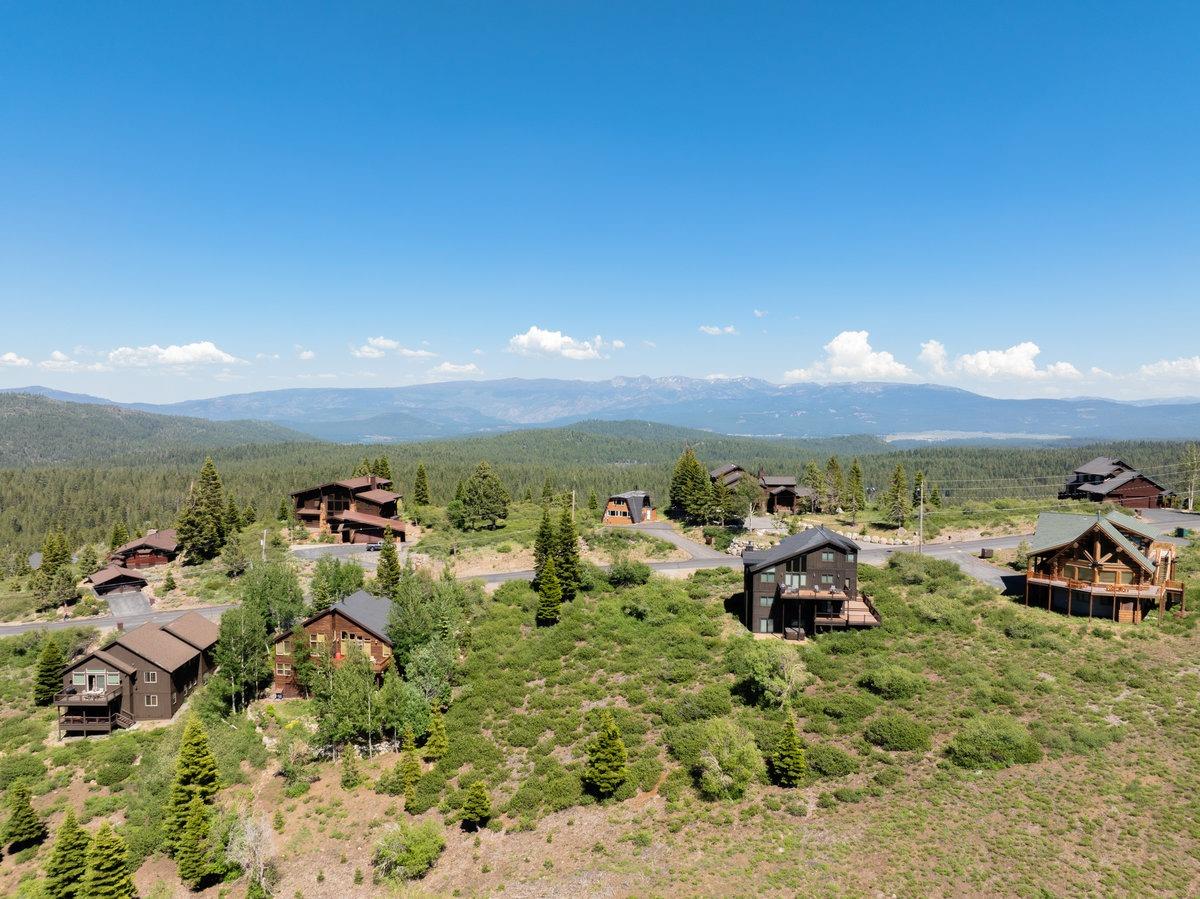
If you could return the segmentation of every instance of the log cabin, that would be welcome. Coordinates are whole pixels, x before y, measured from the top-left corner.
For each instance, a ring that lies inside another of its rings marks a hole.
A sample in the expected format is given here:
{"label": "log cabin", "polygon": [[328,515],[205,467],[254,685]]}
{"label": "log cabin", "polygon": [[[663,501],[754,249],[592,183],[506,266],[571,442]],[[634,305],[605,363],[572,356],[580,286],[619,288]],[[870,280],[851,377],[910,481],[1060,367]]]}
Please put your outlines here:
{"label": "log cabin", "polygon": [[140,568],[166,564],[175,559],[180,551],[175,529],[150,530],[145,536],[134,539],[112,551],[108,557],[111,564],[127,568]]}
{"label": "log cabin", "polygon": [[646,491],[635,490],[610,496],[607,501],[602,518],[602,524],[619,526],[651,522],[657,520],[656,511],[653,507],[650,496]]}
{"label": "log cabin", "polygon": [[1059,495],[1059,499],[1085,499],[1097,502],[1112,502],[1131,508],[1155,508],[1169,506],[1172,493],[1165,487],[1120,459],[1111,457],[1098,457],[1073,471]]}
{"label": "log cabin", "polygon": [[345,599],[299,623],[290,630],[279,635],[273,641],[274,674],[272,692],[276,699],[292,698],[302,695],[301,686],[295,677],[294,662],[297,653],[304,652],[314,658],[327,651],[333,664],[341,664],[352,652],[366,653],[378,678],[392,661],[392,642],[387,633],[391,610],[391,601],[360,590]]}
{"label": "log cabin", "polygon": [[1176,605],[1183,606],[1185,585],[1176,579],[1177,545],[1148,525],[1118,511],[1102,514],[1041,513],[1030,550],[1026,574],[1025,603],[1069,615],[1105,618],[1117,622],[1138,623],[1153,608],[1162,613]]}
{"label": "log cabin", "polygon": [[401,542],[405,541],[405,525],[397,510],[402,495],[387,489],[392,484],[389,480],[372,475],[365,475],[303,489],[291,494],[297,519],[308,529],[315,532],[333,534],[345,543],[374,543],[383,539],[386,530],[390,528],[397,540]]}
{"label": "log cabin", "polygon": [[166,624],[148,623],[121,635],[109,647],[90,651],[69,663],[63,675],[63,689],[55,698],[60,736],[72,734],[106,734],[117,728],[128,728],[141,721],[170,720],[190,695],[211,673],[214,666],[213,653],[219,632],[216,624],[196,612],[188,612]]}
{"label": "log cabin", "polygon": [[743,554],[744,581],[742,621],[755,634],[781,633],[785,639],[800,639],[833,629],[874,627],[880,625],[881,618],[869,599],[858,591],[857,581],[858,545],[851,540],[818,526],[787,538],[771,549],[750,551]]}

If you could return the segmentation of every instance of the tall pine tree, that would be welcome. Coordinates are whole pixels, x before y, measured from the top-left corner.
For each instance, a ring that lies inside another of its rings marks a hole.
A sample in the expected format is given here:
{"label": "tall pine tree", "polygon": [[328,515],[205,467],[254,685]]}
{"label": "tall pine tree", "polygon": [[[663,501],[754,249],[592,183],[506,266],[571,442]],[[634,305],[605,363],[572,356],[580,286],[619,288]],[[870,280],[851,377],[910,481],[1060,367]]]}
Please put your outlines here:
{"label": "tall pine tree", "polygon": [[601,714],[600,732],[587,744],[588,762],[580,779],[596,793],[602,797],[612,795],[627,777],[627,751],[614,717],[609,709],[605,709]]}
{"label": "tall pine tree", "polygon": [[50,858],[47,863],[43,892],[48,899],[86,899],[82,891],[88,864],[87,857],[90,840],[86,832],[79,826],[73,809],[68,809],[57,831]]}
{"label": "tall pine tree", "polygon": [[538,588],[539,598],[536,614],[536,623],[540,626],[548,626],[557,623],[561,618],[562,588],[555,570],[555,564],[553,556],[547,559],[543,569]]}
{"label": "tall pine tree", "polygon": [[48,706],[53,702],[56,694],[62,690],[63,669],[66,663],[60,643],[54,636],[48,635],[44,638],[42,649],[38,659],[34,683],[33,699],[36,706]]}
{"label": "tall pine tree", "polygon": [[543,509],[542,519],[535,537],[534,548],[534,572],[533,586],[536,591],[540,587],[542,571],[546,562],[553,554],[555,547],[555,533],[548,507]]}
{"label": "tall pine tree", "polygon": [[425,506],[430,504],[431,500],[429,488],[427,472],[424,463],[422,462],[418,464],[415,478],[413,496],[414,503],[419,506]]}
{"label": "tall pine tree", "polygon": [[9,846],[11,851],[15,852],[43,841],[47,835],[47,828],[45,823],[32,807],[29,787],[22,781],[18,781],[9,788],[8,803],[9,815],[3,831],[3,844]]}
{"label": "tall pine tree", "polygon": [[105,820],[92,839],[87,852],[88,869],[80,895],[89,899],[135,899],[137,894],[129,868],[127,844],[111,827]]}
{"label": "tall pine tree", "polygon": [[578,546],[578,539],[570,506],[564,505],[554,542],[553,551],[555,571],[561,584],[563,600],[571,600],[577,595],[581,581],[580,557]]}
{"label": "tall pine tree", "polygon": [[857,514],[866,509],[866,497],[862,468],[857,456],[852,460],[847,483],[847,491],[846,508],[851,514],[852,520],[857,520]]}
{"label": "tall pine tree", "polygon": [[120,547],[129,542],[130,538],[128,530],[124,522],[118,520],[113,526],[110,538],[110,550],[115,550]]}
{"label": "tall pine tree", "polygon": [[215,557],[226,541],[227,529],[222,481],[210,456],[205,461],[197,481],[192,484],[186,501],[177,523],[177,540],[187,559],[192,562],[206,561]]}
{"label": "tall pine tree", "polygon": [[807,771],[807,765],[804,750],[799,738],[794,721],[790,719],[771,759],[771,767],[776,783],[785,787],[795,787],[801,784]]}
{"label": "tall pine tree", "polygon": [[825,473],[824,486],[826,501],[826,510],[833,512],[842,505],[845,488],[844,475],[839,461],[836,456],[831,456],[827,461]]}
{"label": "tall pine tree", "polygon": [[692,520],[701,520],[710,506],[710,478],[707,471],[696,457],[693,450],[689,447],[681,455],[674,468],[669,490],[670,510],[677,516]]}
{"label": "tall pine tree", "polygon": [[211,870],[209,855],[209,837],[212,813],[210,807],[196,794],[189,803],[183,831],[178,837],[175,847],[175,855],[180,879],[195,891]]}
{"label": "tall pine tree", "polygon": [[448,737],[443,714],[440,708],[434,706],[431,712],[428,735],[423,749],[424,757],[430,760],[439,759],[447,753],[449,749]]}
{"label": "tall pine tree", "polygon": [[381,479],[391,482],[393,479],[393,474],[390,462],[387,456],[379,456],[372,462],[370,473]]}
{"label": "tall pine tree", "polygon": [[376,572],[376,582],[377,588],[381,595],[388,597],[394,594],[400,582],[401,576],[401,570],[393,532],[389,526],[385,532]]}
{"label": "tall pine tree", "polygon": [[819,511],[823,508],[824,476],[816,461],[808,461],[805,466],[801,478],[801,484],[812,491],[811,507],[814,512]]}
{"label": "tall pine tree", "polygon": [[211,802],[219,787],[216,763],[209,746],[207,734],[198,717],[192,715],[186,724],[178,752],[175,778],[164,813],[165,845],[169,854],[174,854],[188,819],[191,800],[197,797],[206,803]]}
{"label": "tall pine tree", "polygon": [[483,780],[474,780],[468,788],[462,811],[462,822],[465,829],[474,830],[486,823],[492,817],[491,800]]}
{"label": "tall pine tree", "polygon": [[891,483],[885,498],[885,505],[890,519],[895,523],[898,528],[903,528],[911,511],[911,498],[906,473],[902,463],[897,463],[893,472]]}

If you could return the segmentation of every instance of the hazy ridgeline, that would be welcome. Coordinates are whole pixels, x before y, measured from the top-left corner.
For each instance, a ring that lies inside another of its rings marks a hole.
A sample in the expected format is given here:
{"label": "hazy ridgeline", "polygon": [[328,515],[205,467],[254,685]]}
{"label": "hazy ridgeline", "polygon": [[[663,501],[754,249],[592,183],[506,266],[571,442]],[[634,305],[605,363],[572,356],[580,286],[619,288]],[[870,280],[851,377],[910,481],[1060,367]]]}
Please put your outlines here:
{"label": "hazy ridgeline", "polygon": [[910,476],[922,469],[949,503],[1053,496],[1069,470],[1100,453],[1118,455],[1171,485],[1184,447],[1172,442],[1123,442],[1045,447],[947,446],[897,449],[873,436],[790,441],[732,437],[642,422],[589,422],[567,428],[520,431],[485,437],[374,446],[303,443],[187,448],[168,446],[145,452],[97,451],[91,460],[51,466],[0,469],[0,551],[36,549],[48,527],[62,525],[74,542],[106,538],[117,519],[137,528],[171,525],[189,484],[207,454],[213,455],[227,489],[241,504],[252,503],[260,514],[273,516],[290,490],[347,476],[362,457],[388,456],[400,491],[410,495],[418,462],[426,463],[433,503],[444,504],[481,459],[491,462],[516,500],[529,491],[538,496],[547,480],[558,490],[578,490],[582,502],[593,489],[601,496],[635,487],[649,490],[662,503],[674,462],[688,444],[708,467],[734,461],[750,471],[800,475],[806,463],[838,455],[845,468],[853,456],[860,457],[867,487],[884,488],[897,461],[903,463]]}

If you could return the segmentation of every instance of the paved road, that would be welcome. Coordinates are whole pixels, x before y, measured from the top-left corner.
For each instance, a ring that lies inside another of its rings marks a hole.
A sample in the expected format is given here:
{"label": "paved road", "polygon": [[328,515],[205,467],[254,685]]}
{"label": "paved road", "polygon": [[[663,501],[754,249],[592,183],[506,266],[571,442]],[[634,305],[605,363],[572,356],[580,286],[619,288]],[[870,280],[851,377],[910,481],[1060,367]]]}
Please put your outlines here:
{"label": "paved road", "polygon": [[126,593],[111,593],[106,598],[112,617],[123,620],[132,616],[145,615],[151,613],[151,602],[140,590]]}
{"label": "paved road", "polygon": [[668,523],[659,521],[638,524],[633,526],[634,530],[647,533],[654,537],[660,538],[689,553],[692,559],[736,559],[734,557],[716,550],[712,547],[692,540],[673,529]]}
{"label": "paved road", "polygon": [[38,630],[59,630],[76,627],[95,627],[101,629],[111,628],[120,623],[128,630],[149,621],[161,624],[174,620],[189,611],[196,611],[208,618],[218,620],[225,611],[237,607],[231,604],[199,607],[192,609],[173,609],[129,616],[116,616],[112,615],[90,618],[81,618],[7,625],[0,625],[0,636],[8,636]]}

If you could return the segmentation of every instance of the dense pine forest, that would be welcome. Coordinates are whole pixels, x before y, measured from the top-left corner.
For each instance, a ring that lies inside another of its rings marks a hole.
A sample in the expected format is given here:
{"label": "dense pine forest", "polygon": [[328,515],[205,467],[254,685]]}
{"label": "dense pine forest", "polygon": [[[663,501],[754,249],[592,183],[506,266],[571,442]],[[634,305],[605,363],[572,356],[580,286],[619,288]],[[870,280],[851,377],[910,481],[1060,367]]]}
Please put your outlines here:
{"label": "dense pine forest", "polygon": [[481,460],[489,461],[514,498],[540,493],[547,482],[556,490],[578,490],[582,497],[640,488],[665,501],[672,470],[681,450],[689,445],[706,467],[734,461],[748,470],[800,476],[807,463],[823,464],[836,455],[847,468],[852,458],[859,457],[868,494],[885,490],[897,461],[911,474],[922,471],[948,504],[959,505],[1007,498],[1052,499],[1069,470],[1099,454],[1116,455],[1176,488],[1184,445],[1170,442],[1122,442],[1040,447],[1016,446],[936,446],[898,449],[877,438],[865,436],[814,440],[774,440],[728,436],[643,422],[587,422],[565,428],[520,431],[491,436],[383,446],[295,443],[227,445],[156,443],[153,453],[110,450],[90,453],[86,444],[77,446],[79,459],[68,464],[0,467],[0,545],[7,551],[34,551],[49,529],[61,525],[73,545],[106,538],[117,520],[134,529],[172,525],[205,454],[214,456],[226,488],[241,506],[251,504],[261,513],[275,512],[288,492],[313,483],[347,476],[364,456],[387,456],[400,492],[411,495],[418,463],[425,463],[432,503],[445,506]]}

